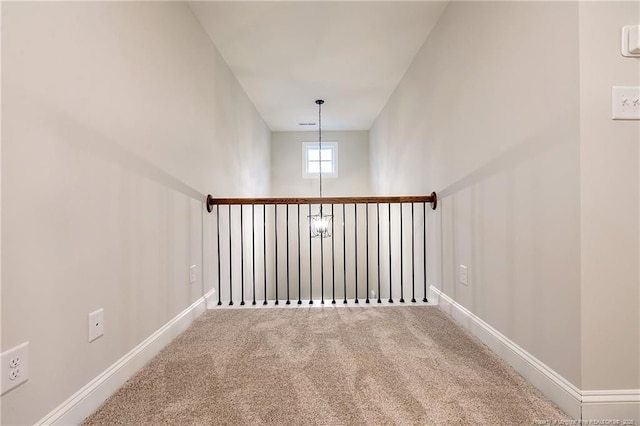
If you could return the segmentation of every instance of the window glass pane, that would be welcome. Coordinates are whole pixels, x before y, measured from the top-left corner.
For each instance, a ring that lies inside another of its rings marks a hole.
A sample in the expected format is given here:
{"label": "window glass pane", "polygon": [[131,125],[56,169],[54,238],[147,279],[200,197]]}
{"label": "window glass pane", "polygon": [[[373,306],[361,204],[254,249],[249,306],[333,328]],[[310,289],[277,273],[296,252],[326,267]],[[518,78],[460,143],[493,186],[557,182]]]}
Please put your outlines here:
{"label": "window glass pane", "polygon": [[333,150],[330,148],[322,148],[321,156],[321,160],[324,161],[331,161],[333,156],[332,153]]}
{"label": "window glass pane", "polygon": [[323,142],[321,148],[318,142],[303,142],[302,156],[303,178],[318,178],[321,171],[324,177],[337,177],[338,169],[337,165],[338,159],[338,149],[337,142]]}
{"label": "window glass pane", "polygon": [[318,161],[319,159],[319,149],[315,148],[308,148],[307,153],[308,162],[309,161]]}
{"label": "window glass pane", "polygon": [[[319,162],[317,161],[311,161],[309,162],[308,163],[308,173],[319,173],[320,169]],[[323,171],[324,173],[324,168]]]}

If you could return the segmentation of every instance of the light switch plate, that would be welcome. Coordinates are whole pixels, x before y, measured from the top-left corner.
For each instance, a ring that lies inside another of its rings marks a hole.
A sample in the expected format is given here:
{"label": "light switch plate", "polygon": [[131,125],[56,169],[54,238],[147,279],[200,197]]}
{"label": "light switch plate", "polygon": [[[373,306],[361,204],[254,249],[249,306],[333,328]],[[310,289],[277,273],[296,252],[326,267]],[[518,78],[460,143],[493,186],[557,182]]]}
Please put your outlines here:
{"label": "light switch plate", "polygon": [[640,57],[640,25],[622,26],[621,37],[621,54],[626,57]]}
{"label": "light switch plate", "polygon": [[640,119],[640,87],[634,87],[614,86],[612,89],[612,119],[632,120],[636,120]]}

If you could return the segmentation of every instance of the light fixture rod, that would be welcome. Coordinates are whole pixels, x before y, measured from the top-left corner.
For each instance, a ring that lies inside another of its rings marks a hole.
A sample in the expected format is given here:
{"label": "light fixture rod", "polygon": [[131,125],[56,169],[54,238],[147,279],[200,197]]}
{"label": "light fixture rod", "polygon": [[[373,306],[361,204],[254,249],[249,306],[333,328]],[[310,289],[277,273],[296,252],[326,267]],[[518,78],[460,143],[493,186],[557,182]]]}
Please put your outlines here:
{"label": "light fixture rod", "polygon": [[[318,121],[319,157],[319,193],[321,199],[322,197],[322,134],[322,130],[321,109],[325,100],[319,99],[314,102],[318,105]],[[319,209],[322,216],[322,204]]]}

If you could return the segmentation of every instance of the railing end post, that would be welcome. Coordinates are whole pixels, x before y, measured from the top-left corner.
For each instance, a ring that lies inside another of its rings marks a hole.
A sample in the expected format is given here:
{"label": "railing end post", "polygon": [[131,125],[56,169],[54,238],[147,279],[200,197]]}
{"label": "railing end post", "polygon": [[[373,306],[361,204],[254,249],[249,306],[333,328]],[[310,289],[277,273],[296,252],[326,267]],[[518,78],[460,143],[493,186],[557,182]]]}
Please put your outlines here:
{"label": "railing end post", "polygon": [[214,206],[213,200],[213,196],[210,194],[207,195],[206,203],[206,207],[208,212],[211,213],[213,210],[213,204]]}
{"label": "railing end post", "polygon": [[436,192],[433,192],[430,194],[432,198],[431,204],[432,210],[436,210],[438,201]]}

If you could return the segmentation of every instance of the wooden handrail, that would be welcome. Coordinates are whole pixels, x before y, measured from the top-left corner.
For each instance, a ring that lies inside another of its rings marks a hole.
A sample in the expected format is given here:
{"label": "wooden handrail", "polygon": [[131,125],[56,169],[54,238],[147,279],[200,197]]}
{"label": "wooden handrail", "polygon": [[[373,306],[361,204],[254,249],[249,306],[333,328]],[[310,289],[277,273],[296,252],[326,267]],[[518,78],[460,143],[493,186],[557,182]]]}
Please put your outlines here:
{"label": "wooden handrail", "polygon": [[431,203],[432,209],[436,210],[437,204],[437,196],[434,191],[430,195],[422,196],[374,196],[352,197],[315,197],[261,198],[215,198],[209,194],[206,201],[208,211],[212,212],[214,205],[283,205],[316,204],[349,204],[404,203]]}

